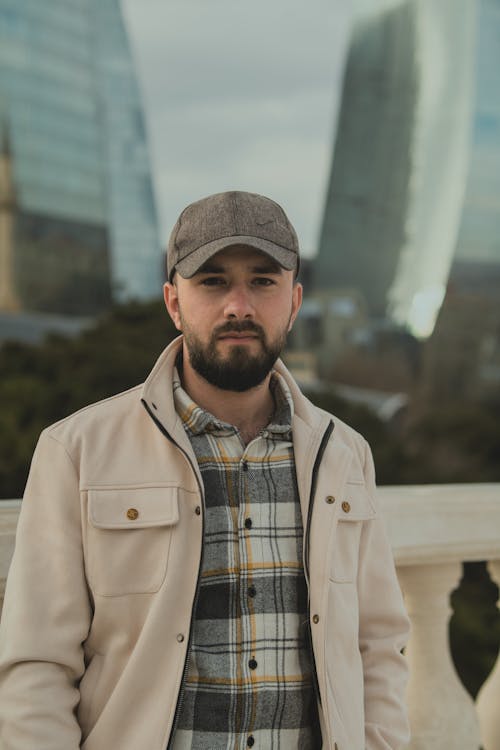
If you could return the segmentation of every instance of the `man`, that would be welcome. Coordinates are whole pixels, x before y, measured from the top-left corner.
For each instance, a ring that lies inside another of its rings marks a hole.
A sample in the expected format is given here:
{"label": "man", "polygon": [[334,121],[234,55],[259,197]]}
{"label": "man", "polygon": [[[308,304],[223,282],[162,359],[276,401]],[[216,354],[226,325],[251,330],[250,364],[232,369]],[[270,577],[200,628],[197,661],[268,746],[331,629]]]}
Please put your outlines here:
{"label": "man", "polygon": [[164,288],[166,308],[182,335],[164,351],[144,385],[89,407],[43,431],[35,453],[19,523],[18,538],[7,587],[0,646],[0,746],[5,750],[160,750],[258,748],[364,750],[396,750],[408,740],[403,695],[407,672],[401,652],[407,638],[408,624],[375,496],[373,464],[367,442],[341,421],[314,407],[302,394],[278,357],[300,307],[302,290],[296,279],[299,257],[296,233],[279,205],[255,193],[231,192],[211,196],[186,207],[174,228],[168,247],[168,280]]}

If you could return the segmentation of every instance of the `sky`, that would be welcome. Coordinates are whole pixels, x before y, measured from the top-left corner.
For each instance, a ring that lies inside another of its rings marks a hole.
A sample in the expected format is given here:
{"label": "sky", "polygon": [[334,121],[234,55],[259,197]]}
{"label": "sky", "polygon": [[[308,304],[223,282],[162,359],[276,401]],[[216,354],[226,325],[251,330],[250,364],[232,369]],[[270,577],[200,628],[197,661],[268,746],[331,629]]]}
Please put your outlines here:
{"label": "sky", "polygon": [[[161,237],[164,244],[179,213],[189,202],[218,191],[241,189],[266,194],[283,205],[298,233],[305,256],[315,253],[331,159],[345,56],[354,6],[345,0],[313,0],[309,5],[300,0],[254,0],[250,3],[230,0],[123,0],[123,8],[139,76],[147,123]],[[362,0],[361,12],[378,0]]]}

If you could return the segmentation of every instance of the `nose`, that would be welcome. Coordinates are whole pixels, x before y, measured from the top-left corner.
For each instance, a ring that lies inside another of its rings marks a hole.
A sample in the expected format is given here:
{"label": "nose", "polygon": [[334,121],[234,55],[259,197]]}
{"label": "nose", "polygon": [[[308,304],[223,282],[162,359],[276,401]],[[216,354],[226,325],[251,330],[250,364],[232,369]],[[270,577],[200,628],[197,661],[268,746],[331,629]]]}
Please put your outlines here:
{"label": "nose", "polygon": [[228,290],[225,302],[224,314],[226,318],[236,319],[240,320],[253,318],[255,312],[251,297],[251,293],[245,285],[235,285]]}

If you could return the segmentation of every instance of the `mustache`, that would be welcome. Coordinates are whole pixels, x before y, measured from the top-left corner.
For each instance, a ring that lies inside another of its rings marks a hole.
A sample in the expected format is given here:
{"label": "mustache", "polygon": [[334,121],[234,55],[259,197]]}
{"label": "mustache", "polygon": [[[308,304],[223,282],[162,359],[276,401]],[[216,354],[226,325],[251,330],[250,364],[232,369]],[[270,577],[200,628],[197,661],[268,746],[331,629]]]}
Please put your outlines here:
{"label": "mustache", "polygon": [[228,322],[219,326],[214,330],[213,335],[214,339],[222,335],[234,332],[237,333],[250,332],[254,334],[263,341],[265,340],[265,333],[262,327],[252,321],[231,322],[229,320]]}

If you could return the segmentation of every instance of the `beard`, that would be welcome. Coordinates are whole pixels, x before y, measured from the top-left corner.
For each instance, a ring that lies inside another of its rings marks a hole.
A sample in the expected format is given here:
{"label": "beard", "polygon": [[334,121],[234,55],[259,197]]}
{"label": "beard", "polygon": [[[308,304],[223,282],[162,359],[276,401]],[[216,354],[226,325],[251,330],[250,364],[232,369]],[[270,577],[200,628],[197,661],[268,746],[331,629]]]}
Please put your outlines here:
{"label": "beard", "polygon": [[[269,342],[262,327],[251,321],[235,322],[228,322],[214,329],[208,343],[204,344],[186,324],[181,315],[182,329],[191,365],[196,372],[212,385],[223,390],[238,392],[244,392],[261,384],[272,369],[285,344],[288,328],[280,332],[273,341]],[[246,345],[232,345],[225,358],[217,352],[217,343],[220,336],[231,332],[251,332],[260,343],[260,352],[253,354],[249,352]]]}

